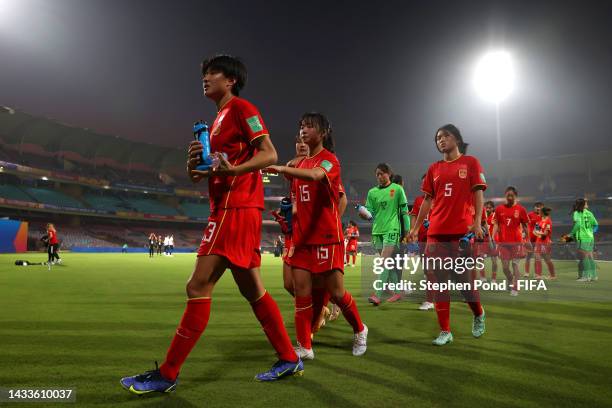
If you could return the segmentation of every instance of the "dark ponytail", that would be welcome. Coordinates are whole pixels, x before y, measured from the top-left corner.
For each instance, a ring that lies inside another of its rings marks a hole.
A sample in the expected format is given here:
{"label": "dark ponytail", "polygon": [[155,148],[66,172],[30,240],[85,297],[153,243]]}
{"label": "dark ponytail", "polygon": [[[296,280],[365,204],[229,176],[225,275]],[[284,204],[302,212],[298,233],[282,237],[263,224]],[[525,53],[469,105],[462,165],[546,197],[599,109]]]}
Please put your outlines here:
{"label": "dark ponytail", "polygon": [[456,139],[459,151],[462,154],[467,154],[467,149],[469,144],[464,142],[460,131],[455,125],[451,124],[446,124],[437,130],[434,136],[434,142],[437,149],[437,136],[438,132],[442,130],[447,132],[453,135]]}
{"label": "dark ponytail", "polygon": [[587,201],[583,198],[577,198],[575,202],[573,208],[572,213],[576,211],[583,212],[585,208],[586,202]]}

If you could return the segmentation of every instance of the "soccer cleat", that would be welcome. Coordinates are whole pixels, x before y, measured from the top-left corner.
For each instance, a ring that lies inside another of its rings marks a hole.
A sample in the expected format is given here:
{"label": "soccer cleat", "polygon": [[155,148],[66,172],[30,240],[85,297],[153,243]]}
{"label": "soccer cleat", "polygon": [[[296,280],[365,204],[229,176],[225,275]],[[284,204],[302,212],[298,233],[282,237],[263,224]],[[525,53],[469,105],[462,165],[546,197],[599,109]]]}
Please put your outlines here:
{"label": "soccer cleat", "polygon": [[314,352],[312,348],[308,349],[301,346],[302,345],[298,342],[297,341],[297,346],[294,347],[294,349],[299,358],[303,360],[313,360],[314,358]]}
{"label": "soccer cleat", "polygon": [[142,395],[154,392],[167,393],[175,391],[178,381],[178,379],[171,381],[162,377],[156,361],[156,370],[151,370],[139,375],[129,377],[125,377],[120,380],[121,385],[127,390],[137,395]]}
{"label": "soccer cleat", "polygon": [[434,309],[435,305],[431,302],[424,301],[418,308],[418,310],[426,311],[429,310]]}
{"label": "soccer cleat", "polygon": [[453,342],[453,334],[449,331],[441,331],[438,337],[432,341],[432,344],[438,346],[442,346]]}
{"label": "soccer cleat", "polygon": [[403,297],[399,294],[394,294],[394,295],[387,299],[387,303],[394,303],[400,301],[402,298]]}
{"label": "soccer cleat", "polygon": [[525,278],[529,278],[530,276],[530,274],[528,273],[524,273],[522,276]]}
{"label": "soccer cleat", "polygon": [[584,277],[576,279],[577,282],[587,282],[588,280],[588,278]]}
{"label": "soccer cleat", "polygon": [[303,361],[299,358],[297,362],[292,362],[280,360],[275,363],[267,372],[260,373],[255,376],[255,380],[261,382],[267,382],[276,381],[282,378],[290,376],[299,376],[303,375],[304,369]]}
{"label": "soccer cleat", "polygon": [[368,298],[368,302],[371,303],[375,306],[379,306],[381,302],[381,300],[375,295],[373,295]]}
{"label": "soccer cleat", "polygon": [[360,356],[366,353],[367,347],[367,342],[368,328],[364,323],[362,332],[354,333],[354,338],[352,352],[353,356]]}
{"label": "soccer cleat", "polygon": [[518,296],[519,292],[516,290],[512,289],[510,293],[510,297],[511,296],[515,297]]}
{"label": "soccer cleat", "polygon": [[473,320],[472,329],[472,333],[475,338],[478,338],[482,336],[485,332],[485,320],[486,318],[484,308],[483,309],[482,314],[479,316],[474,316]]}

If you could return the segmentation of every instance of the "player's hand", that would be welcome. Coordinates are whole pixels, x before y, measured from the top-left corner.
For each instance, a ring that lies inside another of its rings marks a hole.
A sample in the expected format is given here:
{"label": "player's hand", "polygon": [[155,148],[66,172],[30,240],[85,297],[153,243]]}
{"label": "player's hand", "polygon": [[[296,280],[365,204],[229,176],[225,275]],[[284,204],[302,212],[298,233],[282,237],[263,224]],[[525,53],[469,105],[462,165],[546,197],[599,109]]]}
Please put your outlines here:
{"label": "player's hand", "polygon": [[218,159],[219,163],[217,167],[212,168],[212,174],[217,175],[235,176],[239,175],[238,173],[237,166],[232,165],[222,153],[218,152],[211,154]]}
{"label": "player's hand", "polygon": [[282,174],[285,166],[276,165],[272,165],[262,169],[262,172],[266,173],[275,174]]}
{"label": "player's hand", "polygon": [[199,159],[202,157],[200,156],[203,151],[203,146],[201,142],[200,141],[196,141],[194,140],[189,144],[188,149],[188,163],[192,159]]}
{"label": "player's hand", "polygon": [[410,228],[412,229],[409,231],[407,239],[408,239],[408,242],[418,242],[418,230],[414,228]]}
{"label": "player's hand", "polygon": [[305,157],[303,156],[299,157],[296,157],[288,162],[287,165],[287,167],[297,167]]}
{"label": "player's hand", "polygon": [[201,181],[201,180],[210,176],[210,171],[206,170],[204,171],[198,170],[192,169],[194,170],[189,170],[189,176],[192,182],[195,183]]}
{"label": "player's hand", "polygon": [[480,239],[480,240],[484,239],[484,233],[480,224],[474,224],[469,227],[468,231],[474,233],[475,239]]}

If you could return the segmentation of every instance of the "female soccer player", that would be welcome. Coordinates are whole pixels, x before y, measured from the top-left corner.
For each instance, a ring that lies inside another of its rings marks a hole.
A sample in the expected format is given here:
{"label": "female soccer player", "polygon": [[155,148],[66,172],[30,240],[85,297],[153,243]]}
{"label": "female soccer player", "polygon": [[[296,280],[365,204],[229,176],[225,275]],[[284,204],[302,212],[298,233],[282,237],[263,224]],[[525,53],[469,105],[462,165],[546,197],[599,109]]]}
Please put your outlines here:
{"label": "female soccer player", "polygon": [[491,265],[492,271],[491,275],[491,279],[494,283],[497,277],[498,263],[498,252],[496,244],[497,240],[497,237],[493,235],[494,222],[495,206],[493,200],[485,202],[486,217],[486,221],[488,230],[489,240],[489,250],[488,254],[491,260]]}
{"label": "female soccer player", "polygon": [[[423,181],[422,190],[425,194],[417,219],[410,231],[411,242],[418,240],[418,232],[428,213],[429,215],[429,226],[427,232],[426,256],[432,259],[449,257],[456,259],[459,254],[459,240],[471,231],[476,238],[483,239],[481,224],[483,201],[483,190],[487,189],[483,170],[477,158],[465,155],[467,147],[458,128],[450,123],[438,129],[434,137],[435,145],[444,158],[430,166]],[[450,325],[450,296],[448,291],[435,291],[435,307],[441,331],[439,336],[431,342],[439,347],[453,341]],[[472,333],[477,339],[485,333],[485,313],[481,305],[478,292],[474,290],[461,291],[473,313]],[[468,271],[461,273],[436,267],[434,271],[438,283],[447,283],[452,279],[468,284],[471,275]]]}
{"label": "female soccer player", "polygon": [[350,293],[345,289],[343,280],[344,252],[342,228],[339,208],[341,193],[340,164],[333,151],[332,129],[326,117],[319,113],[305,113],[299,122],[301,139],[309,146],[309,156],[300,162],[296,168],[285,166],[270,166],[266,171],[286,174],[294,179],[293,188],[296,198],[297,217],[294,221],[292,238],[293,251],[289,254],[294,282],[295,298],[295,323],[298,343],[296,350],[302,359],[314,359],[311,338],[313,312],[313,277],[318,275],[323,276],[325,286],[333,301],[339,306],[354,332],[352,353],[356,356],[362,355],[366,352],[368,328],[362,322],[355,302]]}
{"label": "female soccer player", "polygon": [[535,202],[534,204],[533,211],[529,212],[527,215],[529,222],[528,226],[529,226],[528,236],[531,245],[527,245],[527,255],[525,261],[525,271],[523,276],[528,278],[530,275],[530,268],[531,258],[533,257],[535,245],[538,237],[534,232],[536,225],[540,222],[542,218],[541,213],[543,206],[543,202]]}
{"label": "female soccer player", "polygon": [[555,280],[556,278],[554,265],[551,259],[551,246],[552,226],[552,222],[550,218],[551,209],[547,207],[540,208],[541,218],[535,226],[533,232],[536,236],[536,240],[534,249],[535,257],[535,273],[536,279],[542,279],[542,258],[543,258],[547,266],[549,274],[547,279]]}
{"label": "female soccer player", "polygon": [[[399,245],[403,238],[400,232],[410,230],[410,220],[407,210],[407,201],[403,187],[391,182],[392,172],[389,166],[385,163],[379,163],[374,171],[379,184],[368,191],[365,207],[373,215],[372,238],[373,246],[382,258],[392,258],[399,249]],[[399,279],[397,270],[385,268],[379,279],[384,283],[398,283]],[[367,299],[375,306],[380,305],[383,292],[382,288]],[[397,291],[386,301],[392,303],[401,300],[401,291]],[[360,213],[361,218],[367,219],[364,215]]]}
{"label": "female soccer player", "polygon": [[[136,376],[123,378],[120,383],[133,393],[168,392],[175,390],[180,368],[206,327],[209,320],[213,288],[228,267],[242,295],[248,300],[268,339],[275,349],[280,360],[268,371],[254,377],[260,381],[275,381],[285,376],[303,373],[303,364],[293,349],[276,303],[265,289],[259,273],[262,212],[264,208],[262,176],[259,170],[276,162],[277,155],[261,116],[255,106],[238,96],[247,79],[246,67],[238,58],[222,55],[205,60],[202,64],[202,78],[204,94],[216,104],[218,113],[211,130],[211,151],[219,161],[219,167],[204,171],[194,170],[201,161],[202,144],[195,141],[189,145],[187,171],[193,182],[208,178],[211,213],[200,246],[194,270],[187,284],[187,307],[162,365],[157,369]],[[236,230],[242,231],[240,235],[235,234]]]}
{"label": "female soccer player", "polygon": [[575,201],[572,214],[573,222],[573,227],[570,234],[576,242],[577,248],[577,254],[579,261],[579,274],[578,281],[595,281],[598,279],[596,269],[596,265],[593,257],[594,241],[594,234],[598,228],[598,223],[591,211],[588,208],[588,203],[586,199],[580,198]]}
{"label": "female soccer player", "polygon": [[47,223],[48,249],[48,263],[51,264],[57,263],[59,264],[61,263],[61,259],[58,253],[59,241],[57,236],[57,232],[53,223]]}
{"label": "female soccer player", "polygon": [[[504,273],[511,290],[511,296],[518,296],[519,264],[520,259],[524,257],[523,252],[524,235],[528,230],[528,219],[526,209],[517,202],[518,192],[514,186],[508,186],[505,191],[505,196],[506,202],[495,209],[493,236],[497,237],[499,256],[501,260]],[[514,271],[510,272],[510,262]]]}
{"label": "female soccer player", "polygon": [[[359,229],[356,223],[350,219],[349,224],[344,234],[348,237],[348,242],[346,248],[346,257],[345,264],[350,265],[354,267],[356,263],[356,259],[358,243],[359,233]],[[352,264],[349,262],[352,256]]]}
{"label": "female soccer player", "polygon": [[149,256],[150,258],[154,256],[155,252],[155,248],[157,243],[157,238],[155,234],[153,233],[152,232],[149,236],[148,240],[149,246]]}

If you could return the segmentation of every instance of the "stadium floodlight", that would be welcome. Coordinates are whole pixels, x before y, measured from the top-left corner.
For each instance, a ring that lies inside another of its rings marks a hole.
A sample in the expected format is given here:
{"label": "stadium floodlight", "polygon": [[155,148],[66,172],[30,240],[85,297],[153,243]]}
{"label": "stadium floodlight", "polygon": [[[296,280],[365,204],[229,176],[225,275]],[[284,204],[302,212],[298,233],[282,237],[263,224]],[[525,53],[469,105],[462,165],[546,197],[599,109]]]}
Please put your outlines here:
{"label": "stadium floodlight", "polygon": [[509,53],[505,51],[493,51],[484,55],[477,63],[474,76],[474,83],[476,90],[483,99],[495,103],[496,107],[497,147],[497,152],[498,160],[501,160],[501,140],[499,107],[501,102],[509,96],[513,89],[515,76],[511,57]]}

